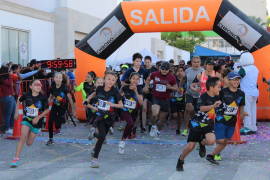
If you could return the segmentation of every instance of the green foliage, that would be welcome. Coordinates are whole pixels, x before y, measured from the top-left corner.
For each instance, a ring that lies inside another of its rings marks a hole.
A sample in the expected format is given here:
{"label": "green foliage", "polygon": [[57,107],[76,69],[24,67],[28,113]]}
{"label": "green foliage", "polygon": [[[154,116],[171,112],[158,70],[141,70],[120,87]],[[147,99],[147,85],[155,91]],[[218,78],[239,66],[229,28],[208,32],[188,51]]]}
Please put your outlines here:
{"label": "green foliage", "polygon": [[170,45],[181,49],[186,50],[190,52],[193,52],[195,46],[200,44],[204,42],[205,41],[205,37],[202,32],[194,31],[190,32],[165,32],[161,33],[161,39],[165,41]]}

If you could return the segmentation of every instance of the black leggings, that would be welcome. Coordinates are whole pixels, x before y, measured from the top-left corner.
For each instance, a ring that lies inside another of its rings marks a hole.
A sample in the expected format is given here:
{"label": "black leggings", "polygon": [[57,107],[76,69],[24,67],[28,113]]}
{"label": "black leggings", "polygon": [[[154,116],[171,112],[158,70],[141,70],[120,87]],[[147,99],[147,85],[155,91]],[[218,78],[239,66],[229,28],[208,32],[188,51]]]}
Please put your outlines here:
{"label": "black leggings", "polygon": [[97,141],[94,149],[94,153],[93,157],[96,158],[98,158],[100,152],[104,141],[109,130],[112,125],[112,121],[109,119],[105,119],[102,117],[97,117],[95,120],[98,131],[99,132],[95,134],[95,136],[97,139]]}
{"label": "black leggings", "polygon": [[55,128],[60,130],[62,123],[63,122],[65,121],[65,117],[66,109],[63,108],[58,106],[52,106],[51,113],[50,111],[50,116],[48,125],[49,127],[48,126],[49,134],[49,138],[53,138],[53,124],[55,124]]}

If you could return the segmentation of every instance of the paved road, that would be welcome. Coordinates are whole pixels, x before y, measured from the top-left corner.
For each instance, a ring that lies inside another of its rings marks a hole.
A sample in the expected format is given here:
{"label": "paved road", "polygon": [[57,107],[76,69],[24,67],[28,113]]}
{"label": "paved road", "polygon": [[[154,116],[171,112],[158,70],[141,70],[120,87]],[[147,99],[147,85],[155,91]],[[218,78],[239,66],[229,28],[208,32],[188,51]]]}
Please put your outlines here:
{"label": "paved road", "polygon": [[[176,161],[179,154],[185,143],[185,138],[173,134],[173,130],[167,129],[158,141],[146,135],[141,135],[135,140],[129,141],[126,147],[126,152],[123,156],[117,153],[118,149],[117,145],[120,133],[116,131],[115,135],[108,137],[108,142],[102,150],[100,157],[101,168],[97,169],[93,169],[89,168],[90,150],[92,147],[91,142],[85,139],[88,131],[86,127],[82,124],[75,128],[70,125],[66,125],[63,129],[63,134],[55,136],[57,143],[52,146],[48,147],[44,144],[47,139],[47,134],[42,133],[31,148],[25,148],[21,158],[22,165],[15,169],[10,169],[8,165],[14,154],[15,148],[17,141],[7,140],[2,137],[0,140],[0,180],[7,180],[19,179],[24,180],[34,180],[38,179],[45,180],[134,180],[180,180],[178,179],[192,180],[270,180],[270,124],[263,122],[260,126],[261,133],[256,136],[249,136],[244,138],[248,140],[247,144],[228,147],[223,154],[224,159],[219,166],[215,166],[208,163],[205,159],[201,159],[198,155],[198,151],[194,151],[187,159],[185,165],[185,172],[176,172],[175,167]],[[214,147],[208,147],[208,153]]]}

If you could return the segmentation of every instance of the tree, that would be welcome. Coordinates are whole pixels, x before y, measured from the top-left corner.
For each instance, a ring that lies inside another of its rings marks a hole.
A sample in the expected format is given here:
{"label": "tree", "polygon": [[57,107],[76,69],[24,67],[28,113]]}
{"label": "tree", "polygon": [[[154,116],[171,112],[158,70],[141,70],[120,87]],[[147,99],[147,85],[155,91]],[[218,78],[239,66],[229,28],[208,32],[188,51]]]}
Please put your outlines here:
{"label": "tree", "polygon": [[194,51],[194,47],[199,44],[200,44],[205,41],[205,37],[202,32],[194,31],[190,32],[165,32],[161,33],[161,39],[167,42],[169,45],[192,52]]}
{"label": "tree", "polygon": [[264,22],[263,21],[260,17],[250,16],[248,17],[254,22],[261,26],[265,29],[265,28],[267,24],[268,23]]}

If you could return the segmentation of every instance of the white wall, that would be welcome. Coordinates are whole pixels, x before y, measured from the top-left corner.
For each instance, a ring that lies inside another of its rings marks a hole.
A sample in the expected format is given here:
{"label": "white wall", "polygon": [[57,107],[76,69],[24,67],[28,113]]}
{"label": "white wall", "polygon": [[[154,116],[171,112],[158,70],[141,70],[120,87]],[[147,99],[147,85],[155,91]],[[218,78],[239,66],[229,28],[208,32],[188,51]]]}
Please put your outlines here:
{"label": "white wall", "polygon": [[[115,63],[109,61],[113,61],[121,59],[124,59],[132,56],[134,53],[139,52],[144,49],[151,51],[151,38],[154,37],[161,39],[160,38],[160,33],[137,33],[139,34],[135,34],[129,39],[119,48],[109,57],[106,59],[108,59],[107,64],[113,64]],[[123,63],[125,63],[124,61]]]}
{"label": "white wall", "polygon": [[102,19],[106,17],[110,13],[114,10],[117,5],[118,4],[116,0],[61,0],[61,4],[60,6],[69,8],[91,15]]}
{"label": "white wall", "polygon": [[[30,36],[29,41],[29,49],[30,47],[29,57],[30,59],[34,58],[39,59],[49,59],[54,58],[54,24],[51,22],[44,21],[24,16],[3,11],[0,10],[0,26],[4,26],[19,29],[28,31]],[[1,36],[0,38],[0,43],[1,41]]]}
{"label": "white wall", "polygon": [[58,2],[61,0],[5,0],[11,2],[24,6],[29,7],[40,10],[48,12],[53,12],[58,4]]}

